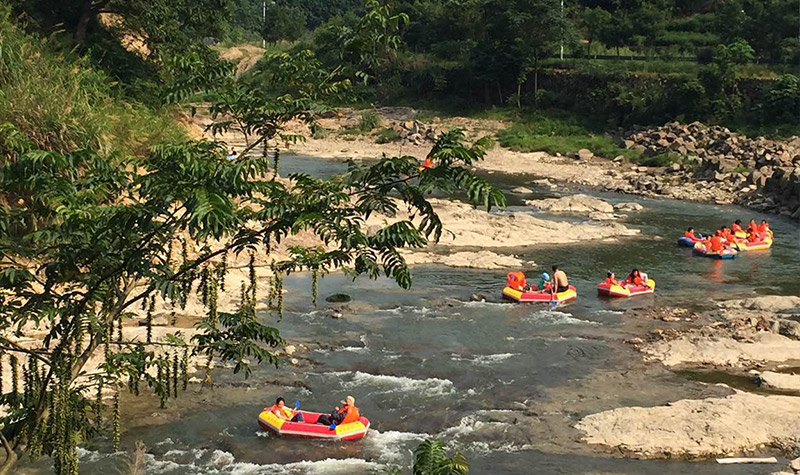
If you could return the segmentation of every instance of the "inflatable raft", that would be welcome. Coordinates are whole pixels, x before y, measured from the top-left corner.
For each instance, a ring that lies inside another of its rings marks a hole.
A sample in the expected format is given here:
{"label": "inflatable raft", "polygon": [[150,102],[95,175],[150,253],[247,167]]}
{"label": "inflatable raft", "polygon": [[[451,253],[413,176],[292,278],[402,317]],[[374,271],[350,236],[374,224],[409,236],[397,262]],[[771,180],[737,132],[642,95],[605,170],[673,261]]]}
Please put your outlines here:
{"label": "inflatable raft", "polygon": [[626,298],[646,294],[653,293],[655,289],[655,282],[652,278],[647,280],[647,285],[633,285],[629,284],[625,286],[608,284],[604,282],[598,284],[597,289],[599,295],[618,298]]}
{"label": "inflatable raft", "polygon": [[738,253],[737,250],[729,247],[725,247],[722,251],[717,252],[706,248],[702,242],[698,242],[693,249],[693,253],[699,256],[710,258],[719,259],[734,259]]}
{"label": "inflatable raft", "polygon": [[323,414],[306,411],[297,411],[303,415],[305,422],[291,422],[279,418],[267,410],[260,413],[258,419],[259,425],[266,430],[281,436],[311,438],[353,441],[363,438],[369,429],[370,423],[368,419],[362,416],[357,421],[336,426],[333,430],[327,425],[316,424],[317,419]]}
{"label": "inflatable raft", "polygon": [[773,241],[771,238],[767,238],[762,241],[746,242],[739,242],[735,243],[735,245],[739,251],[749,251],[766,250],[772,247]]}
{"label": "inflatable raft", "polygon": [[556,294],[554,299],[549,290],[539,291],[520,291],[507,286],[503,290],[503,298],[512,301],[525,303],[530,302],[542,302],[546,303],[554,301],[558,303],[576,299],[577,295],[575,287],[570,285],[568,290]]}
{"label": "inflatable raft", "polygon": [[696,239],[698,238],[693,239],[688,237],[683,236],[679,238],[678,237],[677,244],[680,246],[685,247],[689,247],[689,248],[693,247],[696,243],[701,241],[701,239]]}

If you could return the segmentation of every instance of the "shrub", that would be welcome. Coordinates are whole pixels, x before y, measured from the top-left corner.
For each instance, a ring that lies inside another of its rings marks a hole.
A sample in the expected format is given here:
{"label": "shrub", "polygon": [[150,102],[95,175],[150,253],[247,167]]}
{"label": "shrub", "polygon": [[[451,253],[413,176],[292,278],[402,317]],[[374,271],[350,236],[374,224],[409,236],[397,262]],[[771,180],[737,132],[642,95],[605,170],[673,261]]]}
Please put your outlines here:
{"label": "shrub", "polygon": [[370,110],[362,113],[359,120],[358,129],[363,132],[369,132],[380,126],[381,122],[381,118],[379,114],[374,111]]}
{"label": "shrub", "polygon": [[388,127],[384,127],[378,131],[375,135],[376,139],[376,143],[383,144],[391,142],[399,138],[399,134],[394,128]]}

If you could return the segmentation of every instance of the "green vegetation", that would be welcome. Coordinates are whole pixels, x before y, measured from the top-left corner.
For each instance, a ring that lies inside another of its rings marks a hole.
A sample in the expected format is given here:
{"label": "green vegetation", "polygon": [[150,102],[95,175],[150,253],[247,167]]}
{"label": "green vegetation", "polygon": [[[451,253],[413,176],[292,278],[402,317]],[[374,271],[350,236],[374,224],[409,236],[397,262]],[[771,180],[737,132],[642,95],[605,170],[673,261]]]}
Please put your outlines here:
{"label": "green vegetation", "polygon": [[[328,68],[340,67],[353,80],[358,102],[461,109],[498,106],[564,112],[602,122],[606,128],[659,124],[674,120],[705,122],[781,135],[800,130],[800,107],[793,105],[800,95],[792,84],[800,73],[800,42],[796,34],[798,19],[797,0],[738,0],[694,3],[677,0],[617,2],[579,1],[562,10],[559,2],[548,0],[382,0],[355,7],[337,3],[338,13],[318,25],[308,25],[309,33],[297,43],[296,48],[311,48]],[[316,3],[299,1],[297,8]],[[566,59],[558,58],[562,45]],[[356,78],[351,71],[367,73]]]}
{"label": "green vegetation", "polygon": [[79,148],[86,148],[105,152],[140,153],[159,142],[183,138],[180,128],[174,126],[176,111],[165,110],[157,111],[117,98],[118,94],[105,74],[87,67],[88,61],[67,52],[57,52],[48,41],[27,34],[10,22],[8,9],[0,9],[0,98],[0,123],[9,123],[41,148],[62,152]]}
{"label": "green vegetation", "polygon": [[611,159],[621,155],[631,160],[637,160],[640,154],[633,150],[628,150],[619,146],[609,137],[604,136],[594,128],[572,117],[563,114],[551,115],[540,113],[518,118],[511,126],[498,133],[500,144],[513,150],[525,152],[542,151],[554,154],[558,153],[565,155],[576,153],[579,149],[588,149],[597,155]]}
{"label": "green vegetation", "polygon": [[[455,452],[452,456],[448,457],[445,445],[442,441],[433,439],[427,439],[419,444],[414,451],[414,461],[412,469],[412,475],[465,475],[469,470],[469,466],[463,455],[459,452]],[[391,468],[387,471],[387,475],[402,475],[403,472],[397,468]]]}
{"label": "green vegetation", "polygon": [[399,138],[399,133],[394,128],[388,127],[384,127],[375,133],[375,139],[377,144],[383,144],[391,142]]}

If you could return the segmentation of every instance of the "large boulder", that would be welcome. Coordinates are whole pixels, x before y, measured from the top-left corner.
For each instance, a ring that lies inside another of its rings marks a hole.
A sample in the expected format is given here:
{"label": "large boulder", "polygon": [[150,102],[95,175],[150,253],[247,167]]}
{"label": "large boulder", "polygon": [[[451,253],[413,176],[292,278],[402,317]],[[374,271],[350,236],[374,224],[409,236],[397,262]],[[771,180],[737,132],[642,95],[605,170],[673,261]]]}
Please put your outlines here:
{"label": "large boulder", "polygon": [[529,200],[525,203],[542,210],[557,213],[563,212],[587,214],[596,212],[603,213],[614,213],[614,207],[606,201],[581,194],[555,199]]}

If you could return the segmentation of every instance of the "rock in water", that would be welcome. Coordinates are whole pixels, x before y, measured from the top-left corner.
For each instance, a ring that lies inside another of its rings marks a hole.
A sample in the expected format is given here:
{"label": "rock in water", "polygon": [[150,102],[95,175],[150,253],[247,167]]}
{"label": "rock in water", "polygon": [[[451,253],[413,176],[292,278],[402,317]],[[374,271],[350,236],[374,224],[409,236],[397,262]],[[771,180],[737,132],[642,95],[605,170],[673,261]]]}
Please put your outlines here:
{"label": "rock in water", "polygon": [[326,301],[330,303],[344,303],[349,302],[352,300],[351,296],[347,295],[348,294],[336,293],[338,294],[333,294],[327,297]]}
{"label": "rock in water", "polygon": [[471,301],[481,302],[485,302],[486,300],[486,296],[482,294],[472,294],[470,298]]}

